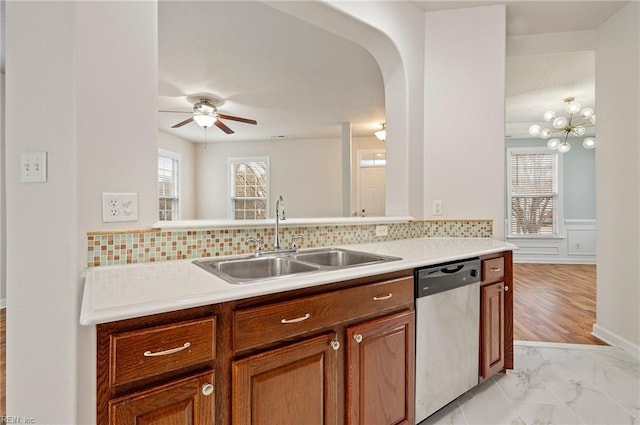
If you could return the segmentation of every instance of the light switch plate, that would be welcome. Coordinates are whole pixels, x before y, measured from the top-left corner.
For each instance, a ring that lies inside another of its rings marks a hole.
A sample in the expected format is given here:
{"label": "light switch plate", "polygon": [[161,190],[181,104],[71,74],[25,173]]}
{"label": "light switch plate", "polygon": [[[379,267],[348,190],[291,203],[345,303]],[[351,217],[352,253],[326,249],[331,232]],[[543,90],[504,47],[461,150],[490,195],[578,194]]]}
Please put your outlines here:
{"label": "light switch plate", "polygon": [[102,210],[103,222],[129,222],[138,220],[138,204],[137,193],[102,193]]}
{"label": "light switch plate", "polygon": [[42,183],[47,181],[47,152],[24,152],[21,154],[20,175],[20,183]]}

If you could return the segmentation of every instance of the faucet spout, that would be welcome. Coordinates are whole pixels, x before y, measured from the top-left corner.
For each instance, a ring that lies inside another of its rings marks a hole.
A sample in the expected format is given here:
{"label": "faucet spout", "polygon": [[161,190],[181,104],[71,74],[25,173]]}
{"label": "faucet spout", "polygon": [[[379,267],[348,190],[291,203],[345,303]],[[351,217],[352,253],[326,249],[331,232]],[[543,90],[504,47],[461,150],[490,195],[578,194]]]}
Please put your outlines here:
{"label": "faucet spout", "polygon": [[281,246],[279,231],[280,220],[284,220],[286,219],[284,207],[284,200],[282,195],[279,195],[276,201],[275,214],[275,227],[274,246],[274,250],[278,250],[282,249]]}

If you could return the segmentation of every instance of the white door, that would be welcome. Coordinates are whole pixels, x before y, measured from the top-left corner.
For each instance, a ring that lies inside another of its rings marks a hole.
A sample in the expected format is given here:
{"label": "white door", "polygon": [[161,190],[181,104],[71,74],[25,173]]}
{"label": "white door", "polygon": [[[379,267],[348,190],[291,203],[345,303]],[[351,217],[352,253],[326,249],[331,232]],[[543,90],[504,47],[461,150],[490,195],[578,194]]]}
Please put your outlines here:
{"label": "white door", "polygon": [[356,211],[358,216],[385,216],[385,180],[386,176],[385,159],[385,150],[365,150],[358,152],[357,201],[357,209]]}

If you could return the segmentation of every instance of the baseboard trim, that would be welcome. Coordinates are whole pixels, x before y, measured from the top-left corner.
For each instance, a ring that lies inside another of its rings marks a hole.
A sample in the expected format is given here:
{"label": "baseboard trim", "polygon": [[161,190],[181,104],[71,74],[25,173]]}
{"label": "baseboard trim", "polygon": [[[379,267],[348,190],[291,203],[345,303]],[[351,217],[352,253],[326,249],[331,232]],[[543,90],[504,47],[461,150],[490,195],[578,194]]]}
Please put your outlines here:
{"label": "baseboard trim", "polygon": [[617,346],[635,358],[640,360],[640,346],[631,342],[615,333],[608,330],[597,324],[594,324],[592,330],[592,335],[611,345]]}
{"label": "baseboard trim", "polygon": [[565,258],[558,257],[554,258],[552,257],[544,258],[538,257],[516,256],[516,253],[514,251],[513,261],[514,263],[531,264],[580,264],[595,265],[596,261],[595,257],[582,258],[574,257],[563,257]]}

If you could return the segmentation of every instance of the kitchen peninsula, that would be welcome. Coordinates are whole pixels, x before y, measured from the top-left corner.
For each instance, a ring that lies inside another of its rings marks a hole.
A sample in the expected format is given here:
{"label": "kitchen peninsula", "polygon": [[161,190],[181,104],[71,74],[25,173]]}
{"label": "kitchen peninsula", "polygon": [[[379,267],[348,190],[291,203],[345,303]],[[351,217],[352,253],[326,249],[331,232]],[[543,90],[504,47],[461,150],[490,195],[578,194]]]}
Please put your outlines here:
{"label": "kitchen peninsula", "polygon": [[[343,248],[402,258],[397,261],[299,275],[246,284],[230,284],[186,260],[89,268],[85,275],[85,285],[80,322],[96,330],[96,416],[98,424],[127,423],[128,419],[155,414],[164,419],[189,412],[199,416],[200,423],[247,424],[260,420],[276,424],[284,414],[326,424],[368,423],[367,417],[383,418],[390,423],[414,424],[415,311],[413,274],[415,268],[468,258],[504,260],[504,274],[499,280],[503,287],[511,285],[511,244],[488,238],[418,238],[343,246]],[[512,323],[510,317],[511,292],[501,292],[502,309],[486,311],[484,316],[501,326],[497,343],[487,344],[490,351],[477,357],[491,363],[497,347],[502,366],[493,366],[490,374],[512,367]],[[381,372],[374,365],[381,361],[390,366]],[[376,398],[376,388],[384,390],[385,399]]]}

